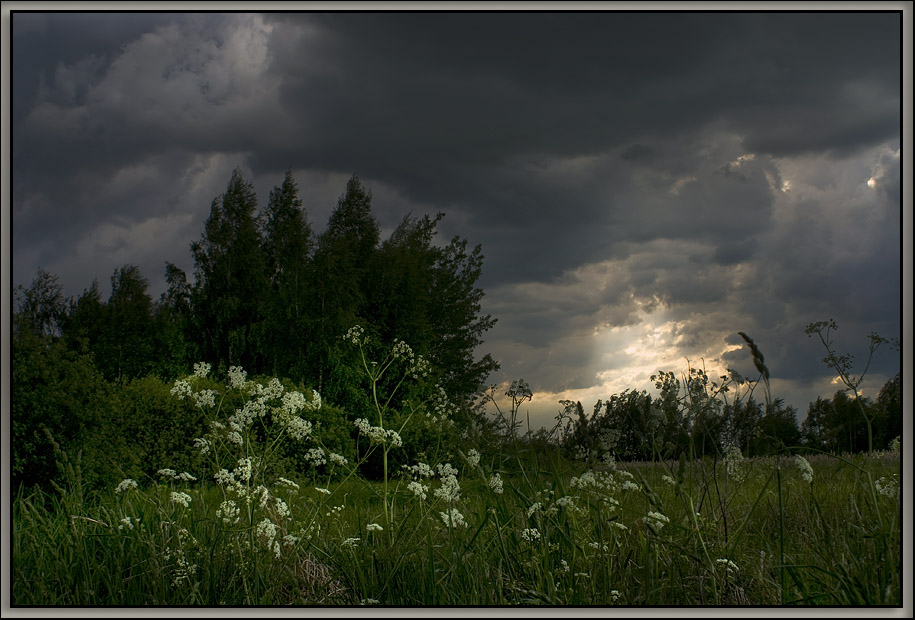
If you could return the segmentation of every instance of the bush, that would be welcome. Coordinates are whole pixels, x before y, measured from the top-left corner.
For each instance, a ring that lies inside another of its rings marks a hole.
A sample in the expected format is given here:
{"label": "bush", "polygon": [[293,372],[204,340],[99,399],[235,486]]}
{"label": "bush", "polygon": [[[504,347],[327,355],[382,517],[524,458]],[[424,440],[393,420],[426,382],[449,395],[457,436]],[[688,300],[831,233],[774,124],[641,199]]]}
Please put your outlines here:
{"label": "bush", "polygon": [[57,473],[53,444],[46,431],[66,450],[75,455],[85,446],[87,437],[108,414],[110,389],[100,372],[96,369],[90,357],[67,350],[62,342],[42,337],[23,331],[15,339],[13,346],[11,417],[12,442],[11,479],[14,486],[32,487],[46,485]]}

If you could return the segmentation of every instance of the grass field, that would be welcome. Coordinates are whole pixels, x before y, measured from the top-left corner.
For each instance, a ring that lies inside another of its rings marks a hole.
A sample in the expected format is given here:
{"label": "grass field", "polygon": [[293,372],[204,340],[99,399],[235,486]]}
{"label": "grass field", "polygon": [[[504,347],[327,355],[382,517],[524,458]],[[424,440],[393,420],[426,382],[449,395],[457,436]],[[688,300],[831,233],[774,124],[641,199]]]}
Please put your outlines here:
{"label": "grass field", "polygon": [[835,605],[895,606],[902,605],[900,461],[898,452],[848,456],[817,455],[802,459],[791,455],[744,460],[655,463],[572,463],[546,451],[481,456],[472,450],[449,463],[418,464],[392,473],[387,483],[368,482],[353,476],[335,482],[277,479],[241,461],[232,472],[233,483],[190,480],[178,472],[162,471],[161,481],[137,486],[127,480],[104,494],[83,494],[76,465],[62,461],[69,480],[55,491],[20,493],[12,503],[12,602],[13,606],[252,605],[359,605],[422,606],[503,605],[593,606]]}

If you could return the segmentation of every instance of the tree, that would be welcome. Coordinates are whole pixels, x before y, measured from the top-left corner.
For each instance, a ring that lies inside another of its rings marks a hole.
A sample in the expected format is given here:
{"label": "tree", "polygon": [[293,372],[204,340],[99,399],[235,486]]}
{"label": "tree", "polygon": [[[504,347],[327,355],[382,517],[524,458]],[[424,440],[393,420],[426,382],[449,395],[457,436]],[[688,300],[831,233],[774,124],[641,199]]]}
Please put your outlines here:
{"label": "tree", "polygon": [[776,397],[766,408],[765,414],[758,421],[758,432],[754,443],[755,447],[754,454],[764,454],[774,452],[787,447],[791,447],[799,445],[801,438],[801,433],[797,424],[796,408],[785,404],[784,400]]}
{"label": "tree", "polygon": [[257,343],[253,337],[254,327],[261,319],[261,302],[266,283],[261,250],[261,241],[256,222],[257,201],[253,186],[244,179],[240,169],[235,169],[224,194],[214,199],[200,241],[191,244],[195,267],[196,282],[192,297],[198,332],[202,339],[202,352],[205,357],[225,367],[239,365],[252,373],[260,369]]}
{"label": "tree", "polygon": [[876,403],[876,409],[878,413],[880,445],[885,448],[896,438],[902,436],[902,415],[901,376],[898,372],[895,377],[886,382],[879,392]]}
{"label": "tree", "polygon": [[481,303],[484,293],[476,284],[482,272],[483,256],[481,246],[477,245],[471,252],[467,251],[467,240],[454,237],[442,251],[432,271],[432,283],[429,314],[432,331],[439,337],[436,346],[430,353],[432,364],[443,371],[441,385],[453,398],[467,400],[483,386],[488,376],[499,368],[499,364],[487,353],[479,360],[474,360],[474,351],[483,341],[483,334],[494,326],[497,321],[490,315],[481,315]]}
{"label": "tree", "polygon": [[97,279],[94,279],[90,287],[74,300],[70,300],[69,307],[63,325],[62,332],[68,348],[79,353],[91,353],[101,340],[105,321],[105,308],[101,296]]}
{"label": "tree", "polygon": [[309,280],[309,264],[313,241],[311,227],[307,220],[302,201],[298,196],[298,189],[291,172],[287,172],[282,185],[272,189],[266,211],[261,215],[262,251],[270,293],[265,296],[263,331],[261,339],[267,365],[274,375],[285,373],[300,377],[308,372],[301,353],[309,346],[311,325],[308,319],[308,298],[311,292]]}
{"label": "tree", "polygon": [[28,330],[37,335],[51,337],[59,337],[61,333],[61,326],[65,316],[67,304],[64,298],[58,276],[49,273],[40,267],[28,290],[20,285],[16,290],[17,303],[18,307],[14,324],[14,330]]}
{"label": "tree", "polygon": [[197,346],[192,332],[194,319],[191,301],[192,289],[188,282],[186,273],[171,262],[166,262],[165,274],[167,287],[154,307],[154,312],[157,354],[154,364],[154,371],[165,377],[172,377],[186,372],[197,359]]}
{"label": "tree", "polygon": [[[371,210],[371,193],[367,191],[357,177],[353,174],[330,217],[326,230],[319,238],[313,261],[311,284],[312,291],[310,311],[314,319],[313,342],[306,354],[313,377],[325,398],[345,400],[346,379],[332,375],[340,365],[342,338],[349,328],[363,321],[361,317],[366,305],[364,293],[369,272],[368,267],[379,241],[380,232]],[[337,402],[346,407],[346,402]]]}
{"label": "tree", "polygon": [[129,264],[115,270],[111,277],[112,291],[104,312],[104,328],[95,358],[96,364],[109,380],[138,377],[146,374],[151,367],[154,350],[154,336],[152,309],[152,300],[147,293],[149,282],[135,265]]}

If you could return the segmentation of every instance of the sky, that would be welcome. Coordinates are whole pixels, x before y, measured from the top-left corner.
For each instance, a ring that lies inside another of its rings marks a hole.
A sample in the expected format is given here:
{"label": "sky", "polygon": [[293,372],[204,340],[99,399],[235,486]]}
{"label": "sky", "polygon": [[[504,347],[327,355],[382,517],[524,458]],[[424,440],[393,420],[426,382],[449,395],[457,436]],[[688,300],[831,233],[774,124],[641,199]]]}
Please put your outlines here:
{"label": "sky", "polygon": [[[713,378],[733,369],[755,379],[751,354],[737,332],[750,334],[765,356],[774,394],[806,415],[808,403],[841,387],[822,361],[823,347],[803,332],[808,322],[835,319],[837,350],[854,354],[856,373],[864,368],[870,331],[892,339],[911,335],[911,305],[903,315],[903,269],[911,282],[911,252],[903,253],[903,219],[911,227],[911,189],[902,194],[912,160],[903,156],[903,110],[911,110],[911,85],[902,81],[904,59],[910,71],[912,31],[904,58],[902,3],[867,3],[873,12],[617,11],[611,3],[594,3],[599,11],[266,12],[13,12],[11,23],[10,187],[12,286],[29,285],[40,267],[58,277],[66,295],[77,296],[97,279],[105,297],[115,268],[134,263],[150,281],[153,299],[163,292],[166,260],[194,275],[189,244],[199,239],[213,199],[222,194],[236,166],[254,184],[261,205],[291,169],[311,224],[319,233],[353,173],[373,194],[373,211],[385,238],[406,215],[445,213],[437,240],[444,245],[455,235],[483,248],[483,312],[498,319],[477,354],[490,353],[502,366],[489,380],[500,394],[512,379],[527,380],[535,394],[522,411],[534,427],[551,425],[563,399],[580,400],[585,408],[627,389],[652,391],[651,374],[703,366]],[[901,353],[883,347],[868,369],[863,392],[872,397],[901,367]],[[35,3],[8,3],[14,8],[35,9]]]}

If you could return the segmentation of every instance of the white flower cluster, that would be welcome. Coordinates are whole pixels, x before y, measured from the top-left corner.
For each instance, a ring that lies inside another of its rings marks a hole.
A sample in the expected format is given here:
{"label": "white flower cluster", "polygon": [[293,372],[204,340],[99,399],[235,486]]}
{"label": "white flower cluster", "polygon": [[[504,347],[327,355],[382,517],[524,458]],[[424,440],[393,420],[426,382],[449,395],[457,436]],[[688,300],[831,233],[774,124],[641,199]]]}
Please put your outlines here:
{"label": "white flower cluster", "polygon": [[191,496],[186,493],[182,492],[170,492],[170,501],[181,505],[185,507],[189,507],[189,505],[192,500]]}
{"label": "white flower cluster", "polygon": [[138,488],[137,482],[132,479],[124,479],[116,486],[115,491],[117,493],[121,493],[126,491],[132,488]]}
{"label": "white flower cluster", "polygon": [[895,473],[892,478],[880,477],[875,483],[875,485],[877,492],[886,497],[895,497],[898,492],[899,486]]}
{"label": "white flower cluster", "polygon": [[426,415],[431,421],[435,423],[451,419],[456,411],[456,407],[450,401],[444,388],[436,383],[430,401],[431,411],[427,410]]}
{"label": "white flower cluster", "polygon": [[647,516],[643,518],[644,522],[649,525],[654,527],[659,530],[665,526],[669,522],[669,518],[663,514],[658,512],[650,511]]}
{"label": "white flower cluster", "polygon": [[729,559],[724,558],[720,558],[715,561],[718,565],[726,569],[727,576],[733,576],[739,571],[739,567],[735,563]]}
{"label": "white flower cluster", "polygon": [[402,440],[399,434],[395,431],[373,426],[365,419],[360,418],[354,421],[361,434],[366,435],[369,439],[371,443],[381,443],[388,444],[394,448],[402,446]]}
{"label": "white flower cluster", "polygon": [[800,455],[795,455],[794,459],[795,463],[800,470],[801,476],[805,481],[812,484],[814,476],[814,472],[810,464],[807,459]]}
{"label": "white flower cluster", "polygon": [[490,478],[488,483],[490,488],[497,494],[503,494],[503,481],[499,473],[497,472]]}
{"label": "white flower cluster", "polygon": [[194,376],[198,378],[204,378],[208,376],[211,369],[211,364],[204,362],[199,362],[194,364]]}
{"label": "white flower cluster", "polygon": [[433,470],[425,463],[421,462],[416,465],[411,466],[407,465],[403,465],[402,468],[406,470],[411,474],[413,478],[431,478],[434,474]]}
{"label": "white flower cluster", "polygon": [[134,524],[139,525],[142,519],[137,518],[134,522],[131,517],[127,516],[120,520],[121,525],[117,526],[120,531],[125,529],[129,530],[133,530],[135,526]]}
{"label": "white flower cluster", "polygon": [[281,553],[279,542],[275,540],[278,532],[277,526],[268,518],[264,518],[256,527],[255,533],[257,538],[261,541],[268,550],[272,550],[278,559]]}
{"label": "white flower cluster", "polygon": [[732,444],[725,447],[723,458],[725,465],[727,476],[731,479],[737,482],[742,482],[745,476],[744,467],[744,458],[741,450],[737,445]]}
{"label": "white flower cluster", "polygon": [[291,488],[297,490],[300,488],[297,483],[284,477],[279,477],[277,483]]}
{"label": "white flower cluster", "polygon": [[541,538],[541,534],[537,528],[527,528],[522,531],[521,535],[522,539],[529,543],[533,543],[539,541]]}
{"label": "white flower cluster", "polygon": [[343,456],[339,454],[332,452],[328,454],[331,463],[342,466],[346,465],[348,463],[347,459]]}
{"label": "white flower cluster", "polygon": [[459,527],[466,527],[467,525],[462,514],[455,508],[451,508],[446,512],[440,512],[439,514],[446,525],[452,528]]}
{"label": "white flower cluster", "polygon": [[461,491],[457,476],[458,471],[448,463],[443,465],[439,464],[437,467],[438,473],[440,477],[441,485],[435,492],[435,496],[447,502],[452,503],[459,499]]}
{"label": "white flower cluster", "polygon": [[376,523],[369,523],[366,528],[368,532],[381,531],[383,531],[383,527],[380,525]]}
{"label": "white flower cluster", "polygon": [[327,461],[325,453],[322,448],[312,448],[307,451],[305,455],[305,459],[315,467],[325,464]]}
{"label": "white flower cluster", "polygon": [[246,372],[240,366],[231,366],[228,371],[228,376],[230,385],[233,389],[246,390],[248,389],[249,385],[246,378],[247,377]]}
{"label": "white flower cluster", "polygon": [[352,327],[351,327],[343,337],[344,340],[355,345],[365,344],[367,341],[367,337],[364,337],[365,331],[361,326],[357,325]]}
{"label": "white flower cluster", "polygon": [[415,496],[420,497],[421,500],[425,500],[427,497],[427,493],[429,489],[428,485],[424,485],[417,481],[411,481],[407,486],[408,490],[414,493]]}
{"label": "white flower cluster", "polygon": [[221,503],[220,507],[216,512],[216,516],[222,519],[226,525],[233,525],[238,523],[240,516],[240,509],[234,500],[226,500]]}
{"label": "white flower cluster", "polygon": [[196,478],[187,472],[176,473],[176,470],[165,468],[167,469],[161,469],[157,472],[160,477],[167,478],[184,482],[191,482],[196,481]]}

